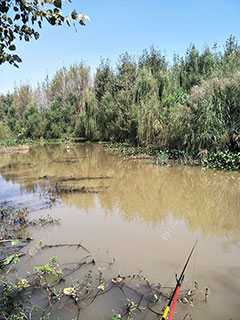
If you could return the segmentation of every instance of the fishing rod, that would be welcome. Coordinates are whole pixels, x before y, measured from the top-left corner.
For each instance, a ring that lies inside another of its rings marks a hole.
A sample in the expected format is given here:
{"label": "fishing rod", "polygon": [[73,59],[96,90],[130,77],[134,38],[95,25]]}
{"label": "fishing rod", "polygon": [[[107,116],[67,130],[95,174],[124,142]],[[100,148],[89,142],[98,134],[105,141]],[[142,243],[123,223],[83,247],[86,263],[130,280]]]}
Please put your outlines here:
{"label": "fishing rod", "polygon": [[165,320],[167,318],[170,308],[172,302],[174,299],[173,306],[170,313],[169,320],[171,320],[173,316],[174,311],[176,304],[178,295],[182,284],[184,279],[184,274],[187,266],[194,250],[196,246],[197,242],[197,239],[191,251],[185,264],[179,279],[177,277],[177,273],[176,275],[176,279],[177,283],[175,288],[172,294],[167,306],[161,319],[161,320]]}

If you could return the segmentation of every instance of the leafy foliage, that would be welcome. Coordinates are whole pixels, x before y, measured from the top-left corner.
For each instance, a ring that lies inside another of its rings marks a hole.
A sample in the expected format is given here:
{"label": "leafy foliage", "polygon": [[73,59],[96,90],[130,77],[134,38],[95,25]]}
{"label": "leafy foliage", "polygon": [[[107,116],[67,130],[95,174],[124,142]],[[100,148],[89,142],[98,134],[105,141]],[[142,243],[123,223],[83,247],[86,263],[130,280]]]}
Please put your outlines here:
{"label": "leafy foliage", "polygon": [[231,171],[240,170],[240,152],[236,153],[229,152],[225,151],[227,152],[212,153],[207,157],[203,160],[203,165],[208,168],[220,169],[224,170],[223,169]]}
{"label": "leafy foliage", "polygon": [[[74,9],[69,16],[64,16],[61,10],[62,8],[62,0],[35,0],[31,1],[11,0],[1,0],[0,5],[0,64],[7,62],[17,67],[22,60],[17,54],[13,53],[16,49],[16,37],[21,40],[28,41],[33,38],[38,39],[40,35],[39,31],[42,27],[44,21],[53,26],[60,26],[65,23],[70,26],[72,22],[78,20],[81,25],[85,25],[85,21],[90,19],[87,15],[79,14]],[[66,2],[71,2],[70,0]]]}

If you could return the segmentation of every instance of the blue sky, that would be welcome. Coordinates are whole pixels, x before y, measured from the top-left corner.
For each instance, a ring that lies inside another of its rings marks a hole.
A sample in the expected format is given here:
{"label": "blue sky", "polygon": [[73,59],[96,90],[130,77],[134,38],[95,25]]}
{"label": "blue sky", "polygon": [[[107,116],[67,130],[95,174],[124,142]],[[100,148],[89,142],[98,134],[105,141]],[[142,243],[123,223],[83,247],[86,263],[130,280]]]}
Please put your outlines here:
{"label": "blue sky", "polygon": [[221,49],[226,39],[232,34],[240,41],[240,0],[127,0],[72,0],[72,5],[65,5],[63,12],[67,13],[74,7],[79,12],[90,15],[91,20],[86,27],[77,26],[77,33],[74,28],[64,27],[52,27],[45,25],[41,31],[40,40],[34,41],[17,43],[17,52],[23,60],[19,69],[6,64],[0,66],[0,93],[5,93],[13,91],[14,86],[27,83],[35,87],[37,83],[43,81],[47,74],[52,78],[57,70],[63,66],[67,66],[83,60],[90,66],[93,74],[100,61],[101,57],[110,59],[114,65],[121,53],[127,52],[137,57],[142,53],[143,49],[148,48],[152,45],[166,54],[170,62],[174,52],[183,56],[190,43],[194,43],[201,52],[208,44],[211,48],[216,41]]}

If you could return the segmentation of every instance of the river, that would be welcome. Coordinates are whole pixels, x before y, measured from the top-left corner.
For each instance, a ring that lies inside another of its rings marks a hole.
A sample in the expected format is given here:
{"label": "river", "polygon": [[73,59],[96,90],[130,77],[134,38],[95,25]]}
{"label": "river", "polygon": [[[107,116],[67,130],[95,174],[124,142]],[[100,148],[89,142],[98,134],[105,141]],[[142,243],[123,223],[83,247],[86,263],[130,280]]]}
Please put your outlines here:
{"label": "river", "polygon": [[[31,217],[36,218],[50,214],[53,218],[61,219],[60,224],[42,228],[30,228],[26,231],[34,240],[25,249],[31,257],[20,262],[18,271],[20,275],[32,269],[34,265],[45,263],[54,252],[61,263],[78,260],[78,252],[66,247],[62,247],[50,252],[38,253],[37,246],[40,240],[47,244],[82,243],[93,253],[96,261],[114,260],[114,266],[105,272],[125,274],[138,273],[140,269],[148,278],[150,282],[158,281],[164,286],[175,286],[175,272],[179,274],[194,243],[198,239],[197,246],[186,272],[183,288],[190,289],[196,280],[200,288],[193,308],[190,304],[178,303],[174,319],[183,319],[188,312],[186,319],[236,320],[240,319],[240,173],[205,170],[199,167],[177,166],[170,167],[158,166],[142,160],[130,160],[113,154],[99,144],[85,144],[71,144],[68,150],[66,144],[46,145],[42,147],[32,147],[25,153],[0,155],[0,201],[8,200],[15,204],[27,206],[31,209]],[[107,319],[118,306],[110,294],[103,304],[101,299],[83,312],[81,319],[96,319],[100,317]],[[56,188],[56,187],[88,190],[92,192],[63,192],[57,197],[46,192],[50,189]],[[75,311],[64,308],[56,317],[62,315],[64,319],[73,319]],[[206,286],[211,290],[207,303],[202,302]],[[147,319],[158,319],[151,313],[143,316]],[[74,177],[87,178],[80,180],[67,180]]]}

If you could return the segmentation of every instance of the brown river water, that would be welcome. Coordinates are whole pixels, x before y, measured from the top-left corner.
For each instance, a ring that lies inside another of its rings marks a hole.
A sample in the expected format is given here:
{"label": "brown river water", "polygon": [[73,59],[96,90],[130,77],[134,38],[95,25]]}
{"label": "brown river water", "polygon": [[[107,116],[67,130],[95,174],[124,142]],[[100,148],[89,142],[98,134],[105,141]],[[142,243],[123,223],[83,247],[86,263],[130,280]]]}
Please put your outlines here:
{"label": "brown river water", "polygon": [[[40,240],[47,244],[81,243],[93,253],[95,261],[116,261],[111,268],[106,267],[106,272],[113,275],[138,273],[141,269],[151,282],[159,281],[163,286],[175,287],[175,272],[179,274],[194,243],[198,239],[197,246],[188,266],[182,289],[192,288],[193,281],[197,281],[199,285],[198,299],[194,306],[178,303],[174,319],[183,319],[188,312],[186,319],[205,320],[240,320],[240,173],[222,172],[184,166],[164,167],[155,165],[143,160],[130,160],[114,155],[99,144],[71,144],[68,151],[65,143],[61,145],[47,145],[43,147],[33,147],[27,152],[20,154],[8,154],[0,155],[0,202],[5,200],[30,207],[32,218],[49,215],[61,219],[60,224],[41,228],[28,228],[25,233],[35,239],[24,249],[31,257],[20,261],[18,273],[23,276],[26,271],[31,271],[34,265],[46,263],[53,254],[57,255],[60,263],[77,262],[83,253],[73,248],[63,247],[39,253],[37,247]],[[105,298],[101,298],[81,313],[81,319],[110,319],[113,309],[118,311],[117,297],[110,294]],[[108,177],[104,179],[89,179],[78,181],[62,181],[61,186],[87,188],[102,191],[98,193],[62,193],[57,199],[46,195],[47,190],[55,186],[57,177],[63,179],[69,177]],[[59,312],[55,312],[51,319],[72,319],[76,316],[75,311],[65,307]],[[207,303],[202,302],[206,287],[211,288]],[[153,314],[144,315],[144,319],[159,319]],[[49,175],[47,179],[38,179],[45,174]]]}

